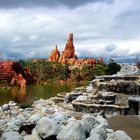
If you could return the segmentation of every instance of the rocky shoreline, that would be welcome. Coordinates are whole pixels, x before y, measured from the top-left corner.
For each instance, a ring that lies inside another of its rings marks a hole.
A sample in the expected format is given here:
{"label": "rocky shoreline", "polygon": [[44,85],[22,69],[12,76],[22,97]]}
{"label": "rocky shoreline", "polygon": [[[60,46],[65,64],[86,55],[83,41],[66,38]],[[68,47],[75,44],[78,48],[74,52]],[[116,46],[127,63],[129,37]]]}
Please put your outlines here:
{"label": "rocky shoreline", "polygon": [[140,74],[135,75],[119,76],[121,75],[110,76],[106,76],[98,77],[94,80],[86,87],[80,87],[69,93],[59,93],[57,97],[54,97],[47,100],[41,99],[34,102],[31,108],[21,109],[15,102],[11,101],[7,104],[2,105],[0,108],[0,139],[3,140],[133,140],[123,131],[119,130],[115,131],[111,129],[105,117],[110,117],[115,115],[119,115],[140,114]]}
{"label": "rocky shoreline", "polygon": [[11,101],[7,104],[6,104],[1,107],[0,118],[0,125],[1,139],[4,140],[4,139],[9,140],[44,140],[79,140],[111,140],[115,139],[122,140],[128,139],[126,140],[131,140],[131,139],[125,132],[120,130],[116,131],[112,130],[109,125],[106,119],[102,117],[100,113],[94,114],[75,112],[76,111],[70,109],[70,107],[64,106],[66,107],[61,107],[62,104],[57,104],[54,102],[54,98],[47,100],[40,99],[39,101],[35,101],[32,107],[33,108],[30,108],[22,109],[17,106],[17,104]]}

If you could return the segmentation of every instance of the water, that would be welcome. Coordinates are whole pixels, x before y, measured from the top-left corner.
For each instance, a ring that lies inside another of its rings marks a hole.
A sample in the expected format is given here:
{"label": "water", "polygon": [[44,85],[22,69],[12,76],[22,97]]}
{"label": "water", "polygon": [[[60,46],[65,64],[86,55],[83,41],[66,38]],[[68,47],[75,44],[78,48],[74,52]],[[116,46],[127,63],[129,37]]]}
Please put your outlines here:
{"label": "water", "polygon": [[140,140],[140,116],[133,116],[135,115],[131,116],[132,115],[128,116],[116,116],[108,119],[109,123],[112,128],[112,129],[117,130],[122,130],[126,131],[127,134],[134,140]]}
{"label": "water", "polygon": [[47,99],[51,97],[53,97],[57,95],[57,93],[63,92],[67,92],[71,91],[76,87],[81,86],[87,84],[87,82],[78,83],[74,82],[65,82],[56,81],[48,83],[46,85],[44,84],[36,85],[32,85],[28,86],[25,88],[13,87],[12,88],[8,90],[2,89],[0,89],[0,104],[8,103],[10,101],[14,101],[20,104],[24,103],[25,104],[30,104],[34,102],[32,101],[39,100],[41,98]]}

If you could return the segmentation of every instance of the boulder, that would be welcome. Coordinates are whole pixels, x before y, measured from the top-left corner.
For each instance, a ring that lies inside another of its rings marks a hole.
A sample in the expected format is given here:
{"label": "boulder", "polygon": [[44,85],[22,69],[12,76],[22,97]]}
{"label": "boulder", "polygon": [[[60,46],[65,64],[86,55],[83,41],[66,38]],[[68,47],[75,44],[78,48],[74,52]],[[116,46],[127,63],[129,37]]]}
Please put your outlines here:
{"label": "boulder", "polygon": [[56,115],[53,119],[56,123],[62,123],[67,121],[68,120],[68,116],[67,116],[63,114],[60,113]]}
{"label": "boulder", "polygon": [[107,120],[100,115],[99,114],[96,118],[97,123],[108,123]]}
{"label": "boulder", "polygon": [[95,126],[95,121],[96,123],[95,117],[88,114],[82,116],[81,123],[82,127],[85,132],[85,133],[89,133],[94,126]]}
{"label": "boulder", "polygon": [[105,140],[102,135],[101,135],[98,133],[93,133],[93,135],[92,135],[88,138],[85,140]]}
{"label": "boulder", "polygon": [[119,130],[116,131],[116,132],[109,134],[106,140],[132,140],[126,133],[126,132]]}
{"label": "boulder", "polygon": [[8,104],[4,104],[3,106],[2,104],[2,110],[5,111],[10,110],[10,106]]}
{"label": "boulder", "polygon": [[13,107],[17,105],[18,104],[13,101],[9,101],[9,103],[8,103],[10,107]]}
{"label": "boulder", "polygon": [[105,140],[107,137],[106,132],[104,128],[100,128],[96,127],[91,130],[89,140]]}
{"label": "boulder", "polygon": [[33,125],[35,123],[36,124],[41,117],[41,115],[37,114],[32,115],[29,119],[29,123],[30,121]]}
{"label": "boulder", "polygon": [[18,132],[12,131],[8,131],[10,132],[6,132],[2,134],[2,138],[6,140],[23,140],[23,137],[21,135],[20,136]]}
{"label": "boulder", "polygon": [[62,129],[58,134],[57,136],[57,140],[85,140],[86,138],[85,134],[80,122],[78,121],[72,121],[69,123],[64,127]]}
{"label": "boulder", "polygon": [[44,117],[40,119],[37,124],[35,128],[37,132],[41,137],[41,138],[45,139],[53,136],[55,137],[60,131],[60,128],[56,122],[55,122],[51,119],[47,117]]}
{"label": "boulder", "polygon": [[41,140],[41,139],[37,132],[35,131],[37,130],[34,130],[31,135],[28,135],[24,137],[24,140]]}

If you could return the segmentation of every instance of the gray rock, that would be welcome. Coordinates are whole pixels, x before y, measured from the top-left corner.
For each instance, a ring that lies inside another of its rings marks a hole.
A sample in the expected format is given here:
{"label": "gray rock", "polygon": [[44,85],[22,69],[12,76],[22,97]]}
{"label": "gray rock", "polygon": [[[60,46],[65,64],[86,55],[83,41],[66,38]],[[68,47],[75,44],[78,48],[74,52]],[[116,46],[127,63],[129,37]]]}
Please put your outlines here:
{"label": "gray rock", "polygon": [[8,104],[4,104],[3,106],[2,104],[2,110],[5,111],[10,110],[10,106]]}
{"label": "gray rock", "polygon": [[36,115],[32,115],[29,119],[29,123],[30,121],[33,125],[35,123],[36,124],[41,117],[42,116],[38,114],[34,114]]}
{"label": "gray rock", "polygon": [[67,120],[67,123],[74,122],[72,121],[76,121],[76,118],[72,116],[72,117]]}
{"label": "gray rock", "polygon": [[57,123],[47,117],[44,117],[40,119],[37,124],[36,127],[35,126],[37,132],[41,137],[42,138],[44,139],[50,137],[51,136],[55,136],[59,133],[60,129],[60,128]]}
{"label": "gray rock", "polygon": [[104,129],[109,128],[109,124],[107,122],[103,122],[101,123],[94,128],[98,129],[102,129],[103,128]]}
{"label": "gray rock", "polygon": [[66,115],[62,114],[57,114],[53,119],[55,122],[60,123],[65,122],[69,119],[68,118]]}
{"label": "gray rock", "polygon": [[9,101],[8,105],[9,103],[9,107],[10,105],[12,107],[17,105],[18,104],[13,101]]}
{"label": "gray rock", "polygon": [[32,135],[28,135],[24,137],[24,140],[41,140],[41,139],[37,132],[36,131],[35,129],[32,133]]}
{"label": "gray rock", "polygon": [[97,124],[98,123],[104,123],[102,122],[107,123],[108,123],[106,119],[99,115],[96,117]]}
{"label": "gray rock", "polygon": [[96,128],[98,127],[94,128],[91,130],[89,140],[105,140],[107,138],[106,131],[102,128]]}
{"label": "gray rock", "polygon": [[24,117],[17,117],[17,119],[16,117],[14,121],[13,119],[14,124],[18,126],[20,126],[24,123],[26,122],[26,118]]}
{"label": "gray rock", "polygon": [[109,128],[105,129],[106,133],[114,133],[114,130],[112,129],[107,129]]}
{"label": "gray rock", "polygon": [[23,110],[26,112],[34,111],[33,110],[33,108],[27,108]]}
{"label": "gray rock", "polygon": [[89,133],[91,130],[95,125],[95,121],[96,121],[94,116],[92,116],[88,114],[87,115],[83,115],[81,120],[81,124],[83,129],[85,132],[85,133]]}
{"label": "gray rock", "polygon": [[8,131],[10,132],[6,132],[2,134],[2,138],[6,140],[23,140],[23,137],[18,134],[20,133],[13,131]]}
{"label": "gray rock", "polygon": [[0,120],[0,126],[5,124],[6,122],[6,120]]}
{"label": "gray rock", "polygon": [[64,100],[64,104],[66,104],[70,102],[69,100],[70,96],[70,93],[66,93],[65,99]]}
{"label": "gray rock", "polygon": [[132,140],[126,133],[126,132],[119,130],[117,130],[117,131],[111,134],[109,134],[106,140]]}
{"label": "gray rock", "polygon": [[93,88],[91,83],[90,86],[89,84],[86,88],[86,91],[90,93],[93,93]]}
{"label": "gray rock", "polygon": [[72,121],[69,123],[64,127],[62,129],[58,135],[57,136],[57,140],[85,140],[86,138],[84,131],[82,128],[80,121]]}
{"label": "gray rock", "polygon": [[83,101],[87,100],[87,96],[85,96],[81,95],[77,97],[76,100]]}
{"label": "gray rock", "polygon": [[85,140],[105,140],[102,135],[101,135],[98,133],[94,133],[94,135],[92,135],[88,138]]}
{"label": "gray rock", "polygon": [[23,130],[20,134],[22,137],[27,136],[27,133],[24,131]]}

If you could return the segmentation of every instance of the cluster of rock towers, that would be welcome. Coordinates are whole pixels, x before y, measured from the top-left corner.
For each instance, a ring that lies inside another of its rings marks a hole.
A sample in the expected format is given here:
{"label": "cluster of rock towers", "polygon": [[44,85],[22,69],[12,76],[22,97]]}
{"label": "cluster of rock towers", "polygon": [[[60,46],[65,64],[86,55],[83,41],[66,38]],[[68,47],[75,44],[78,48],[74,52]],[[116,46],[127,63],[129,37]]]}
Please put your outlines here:
{"label": "cluster of rock towers", "polygon": [[60,55],[60,53],[57,47],[57,44],[55,48],[51,53],[49,59],[50,62],[57,62],[63,64],[79,65],[84,64],[94,65],[98,63],[97,62],[96,60],[92,58],[84,59],[78,59],[76,54],[75,53],[75,48],[73,44],[73,33],[69,33],[69,37],[64,50],[62,53],[62,55]]}

